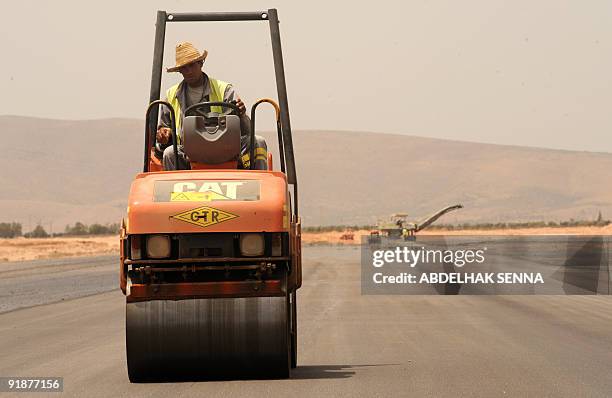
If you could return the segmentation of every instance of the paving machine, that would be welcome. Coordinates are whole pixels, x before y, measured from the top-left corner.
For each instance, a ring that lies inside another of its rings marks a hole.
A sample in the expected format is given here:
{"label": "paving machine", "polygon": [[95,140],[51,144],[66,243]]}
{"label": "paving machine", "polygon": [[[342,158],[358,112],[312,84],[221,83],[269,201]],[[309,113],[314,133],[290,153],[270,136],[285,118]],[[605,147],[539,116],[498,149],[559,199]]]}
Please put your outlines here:
{"label": "paving machine", "polygon": [[[257,12],[202,13],[173,13],[158,11],[157,16],[150,98],[145,121],[144,169],[132,182],[127,212],[121,230],[120,286],[126,297],[126,352],[129,378],[133,382],[168,376],[207,376],[227,372],[256,372],[267,377],[290,377],[290,369],[297,366],[297,290],[302,284],[300,219],[298,215],[298,192],[277,11],[270,10]],[[260,21],[269,23],[277,87],[278,103],[270,99],[258,100],[251,109],[250,162],[248,167],[239,168],[241,153],[241,134],[238,110],[235,104],[222,102],[196,104],[186,109],[183,124],[184,149],[190,160],[190,170],[163,171],[159,157],[160,148],[154,141],[160,107],[170,107],[173,143],[176,155],[177,136],[175,116],[169,103],[160,100],[160,92],[166,24],[188,21]],[[255,114],[258,104],[272,104],[276,113],[280,170],[273,170],[272,155],[267,154],[267,170],[254,170],[255,159],[263,155],[255,151]]]}
{"label": "paving machine", "polygon": [[446,213],[463,208],[461,204],[448,206],[440,210],[420,221],[408,221],[408,215],[404,213],[398,213],[392,214],[388,220],[378,221],[377,230],[371,232],[370,241],[378,239],[382,236],[390,238],[409,240],[414,240],[416,233],[428,227]]}

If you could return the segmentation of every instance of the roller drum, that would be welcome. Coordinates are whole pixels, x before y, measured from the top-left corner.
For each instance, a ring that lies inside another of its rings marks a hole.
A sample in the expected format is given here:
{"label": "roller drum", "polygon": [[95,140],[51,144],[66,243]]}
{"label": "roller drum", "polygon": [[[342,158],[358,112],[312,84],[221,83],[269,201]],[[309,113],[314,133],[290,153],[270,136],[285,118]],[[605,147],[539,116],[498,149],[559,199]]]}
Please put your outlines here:
{"label": "roller drum", "polygon": [[289,297],[252,297],[248,298],[218,298],[179,300],[158,300],[126,303],[126,346],[129,377],[133,382],[150,378],[169,377],[213,376],[229,373],[260,373],[272,377],[288,377],[291,364],[289,326]]}

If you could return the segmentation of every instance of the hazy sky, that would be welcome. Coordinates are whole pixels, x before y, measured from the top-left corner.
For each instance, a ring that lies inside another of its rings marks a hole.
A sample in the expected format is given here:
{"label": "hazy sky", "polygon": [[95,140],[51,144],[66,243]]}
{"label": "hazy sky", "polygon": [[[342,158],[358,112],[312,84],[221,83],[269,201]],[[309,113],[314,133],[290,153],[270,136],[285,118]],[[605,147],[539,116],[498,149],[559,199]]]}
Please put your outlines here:
{"label": "hazy sky", "polygon": [[[323,129],[373,131],[482,142],[612,152],[612,1],[492,1],[380,1],[364,3],[352,1],[229,1],[225,7],[221,1],[20,1],[4,2],[0,33],[3,56],[0,65],[0,114],[77,119],[119,117],[142,118],[149,91],[155,15],[157,8],[169,11],[252,11],[276,7],[279,11],[293,129]],[[184,39],[210,51],[204,68],[216,78],[233,82],[248,104],[259,97],[276,96],[267,22],[240,23],[173,23],[168,25],[164,66],[174,65],[174,44]],[[179,80],[179,74],[164,74],[164,88]],[[262,124],[271,120],[269,116],[261,116]]]}

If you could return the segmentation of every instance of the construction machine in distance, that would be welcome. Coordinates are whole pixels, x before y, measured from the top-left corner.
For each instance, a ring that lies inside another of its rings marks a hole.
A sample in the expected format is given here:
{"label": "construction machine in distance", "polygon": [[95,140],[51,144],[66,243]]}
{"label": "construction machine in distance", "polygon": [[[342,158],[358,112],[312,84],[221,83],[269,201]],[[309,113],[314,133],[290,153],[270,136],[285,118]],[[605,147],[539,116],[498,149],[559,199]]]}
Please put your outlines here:
{"label": "construction machine in distance", "polygon": [[[297,183],[277,10],[256,12],[198,13],[173,13],[158,11],[157,16],[150,98],[145,120],[144,168],[131,185],[127,214],[121,229],[120,287],[126,296],[126,353],[129,379],[133,382],[169,377],[206,377],[229,373],[256,373],[265,377],[286,378],[297,364],[297,290],[302,284],[300,219],[298,215]],[[251,109],[250,162],[247,169],[238,169],[241,152],[241,135],[238,109],[234,103],[210,102],[196,104],[186,109],[183,121],[183,144],[191,166],[190,170],[163,171],[159,156],[161,148],[154,142],[160,107],[170,107],[174,153],[177,148],[176,116],[170,104],[160,99],[161,81],[166,24],[187,21],[266,21],[270,27],[278,100],[264,99],[257,101]],[[274,170],[271,154],[267,154],[267,170],[255,170],[255,117],[256,107],[264,103],[272,104],[276,112],[280,170]]]}
{"label": "construction machine in distance", "polygon": [[408,221],[408,215],[404,213],[396,213],[391,215],[388,220],[382,220],[378,222],[377,229],[370,233],[370,241],[375,241],[383,236],[394,239],[414,240],[416,233],[428,227],[445,214],[464,207],[460,204],[455,205],[446,207],[440,210],[420,221]]}

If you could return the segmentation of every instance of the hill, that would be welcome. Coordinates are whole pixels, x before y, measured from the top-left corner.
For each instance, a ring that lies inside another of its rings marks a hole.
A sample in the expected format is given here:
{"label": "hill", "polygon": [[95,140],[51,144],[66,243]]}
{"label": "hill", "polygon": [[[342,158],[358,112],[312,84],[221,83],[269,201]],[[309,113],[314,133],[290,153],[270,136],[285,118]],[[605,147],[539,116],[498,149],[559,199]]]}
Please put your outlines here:
{"label": "hill", "polygon": [[[372,224],[379,218],[394,212],[407,212],[417,219],[449,204],[462,203],[466,208],[444,218],[444,223],[587,219],[594,219],[601,210],[606,219],[612,215],[612,190],[604,178],[612,168],[612,154],[495,145],[378,133],[323,131],[295,131],[294,142],[298,171],[301,212],[305,225]],[[69,223],[117,222],[124,214],[127,196],[132,178],[142,167],[143,124],[140,120],[112,119],[85,121],[64,121],[0,115],[0,128],[5,138],[2,143],[3,155],[0,160],[3,177],[0,193],[0,222],[15,221],[23,223],[25,230],[41,221],[48,230],[52,223],[54,231],[60,231]],[[273,134],[264,134],[271,148],[277,144]]]}

